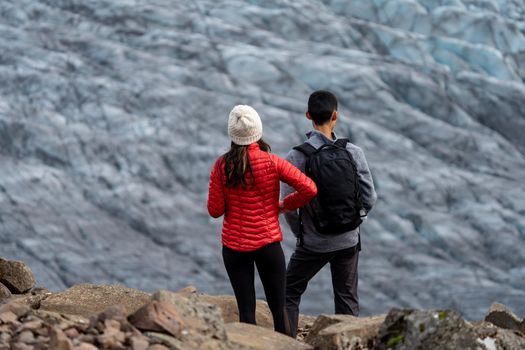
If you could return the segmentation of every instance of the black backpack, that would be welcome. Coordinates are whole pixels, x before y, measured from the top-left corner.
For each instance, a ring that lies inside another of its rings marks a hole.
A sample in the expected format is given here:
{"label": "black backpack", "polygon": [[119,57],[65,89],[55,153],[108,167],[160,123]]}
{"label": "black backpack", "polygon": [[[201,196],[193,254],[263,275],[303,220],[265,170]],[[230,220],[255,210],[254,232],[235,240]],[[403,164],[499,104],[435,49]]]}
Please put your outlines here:
{"label": "black backpack", "polygon": [[306,209],[311,216],[317,232],[324,234],[335,235],[356,229],[363,221],[361,216],[362,202],[359,181],[355,161],[346,148],[349,139],[338,139],[332,144],[326,144],[318,149],[306,142],[294,149],[301,152],[306,156],[305,173],[316,183],[318,190],[317,196],[312,199],[306,206],[300,209],[300,218],[302,221],[302,211]]}

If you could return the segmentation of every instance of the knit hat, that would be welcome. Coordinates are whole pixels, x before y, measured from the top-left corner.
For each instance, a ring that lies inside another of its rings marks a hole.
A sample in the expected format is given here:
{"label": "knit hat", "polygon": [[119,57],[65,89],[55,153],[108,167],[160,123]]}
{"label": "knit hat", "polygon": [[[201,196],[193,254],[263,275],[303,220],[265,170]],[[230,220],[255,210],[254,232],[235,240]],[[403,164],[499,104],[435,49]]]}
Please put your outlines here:
{"label": "knit hat", "polygon": [[261,139],[262,135],[262,122],[257,112],[251,106],[245,105],[236,105],[230,113],[228,123],[228,132],[229,136],[234,143],[238,145],[248,145]]}

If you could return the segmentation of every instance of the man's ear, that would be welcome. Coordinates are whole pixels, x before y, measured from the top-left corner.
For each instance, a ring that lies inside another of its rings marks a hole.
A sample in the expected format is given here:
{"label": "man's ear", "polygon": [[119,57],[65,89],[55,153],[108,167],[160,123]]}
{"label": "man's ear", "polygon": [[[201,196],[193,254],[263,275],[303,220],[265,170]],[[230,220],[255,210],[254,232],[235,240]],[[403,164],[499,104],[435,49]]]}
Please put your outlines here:
{"label": "man's ear", "polygon": [[312,120],[312,118],[309,113],[310,112],[306,112],[305,114],[307,119],[310,120]]}
{"label": "man's ear", "polygon": [[336,121],[337,119],[337,110],[335,110],[332,112],[331,121]]}

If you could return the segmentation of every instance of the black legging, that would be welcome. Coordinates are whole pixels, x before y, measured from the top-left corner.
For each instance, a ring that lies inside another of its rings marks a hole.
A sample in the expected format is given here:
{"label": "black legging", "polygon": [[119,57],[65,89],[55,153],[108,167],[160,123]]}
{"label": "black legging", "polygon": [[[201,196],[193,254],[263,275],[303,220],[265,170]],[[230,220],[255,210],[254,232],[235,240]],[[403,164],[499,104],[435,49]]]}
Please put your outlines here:
{"label": "black legging", "polygon": [[223,257],[225,266],[236,297],[239,314],[240,322],[256,324],[255,312],[256,308],[256,296],[254,282],[254,262],[257,267],[264,289],[267,301],[273,317],[275,331],[290,335],[290,329],[286,312],[285,303],[285,291],[286,275],[285,258],[281,246],[279,242],[274,242],[254,251],[248,252],[238,252],[223,245]]}

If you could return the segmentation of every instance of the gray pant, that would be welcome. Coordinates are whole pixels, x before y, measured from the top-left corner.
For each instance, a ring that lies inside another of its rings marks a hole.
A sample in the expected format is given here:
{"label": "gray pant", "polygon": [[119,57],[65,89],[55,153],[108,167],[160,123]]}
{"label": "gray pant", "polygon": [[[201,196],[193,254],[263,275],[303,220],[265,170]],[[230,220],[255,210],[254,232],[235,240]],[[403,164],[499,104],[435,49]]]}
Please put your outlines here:
{"label": "gray pant", "polygon": [[295,337],[297,333],[300,300],[302,295],[305,291],[308,283],[327,263],[330,263],[334,296],[335,314],[346,314],[358,316],[359,310],[357,290],[358,282],[358,275],[357,270],[358,264],[359,246],[327,253],[319,253],[310,251],[300,247],[296,249],[291,258],[287,269],[286,292],[286,305],[291,328],[292,336]]}

